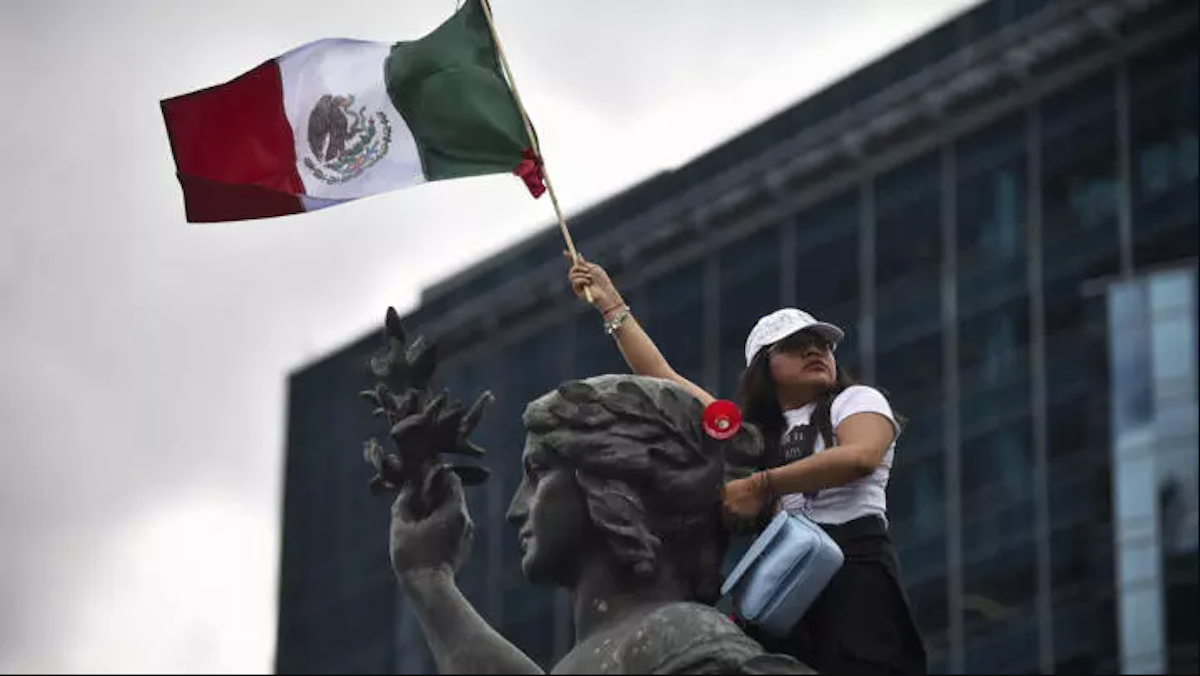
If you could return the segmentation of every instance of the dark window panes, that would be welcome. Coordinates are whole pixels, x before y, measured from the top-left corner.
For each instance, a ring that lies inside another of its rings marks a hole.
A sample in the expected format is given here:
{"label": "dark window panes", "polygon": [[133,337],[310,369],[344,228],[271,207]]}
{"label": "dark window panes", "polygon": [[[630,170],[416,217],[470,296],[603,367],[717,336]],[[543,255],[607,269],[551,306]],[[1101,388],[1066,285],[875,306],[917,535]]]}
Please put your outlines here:
{"label": "dark window panes", "polygon": [[1056,596],[1052,609],[1054,646],[1054,657],[1056,664],[1056,673],[1105,674],[1120,673],[1119,648],[1115,603],[1111,588],[1107,590],[1098,590],[1094,593],[1066,598]]}
{"label": "dark window panes", "polygon": [[1014,617],[1007,608],[992,608],[990,599],[977,599],[968,595],[966,601],[979,608],[968,608],[968,613],[982,616],[972,627],[974,632],[967,635],[965,654],[965,674],[1034,674],[1041,673],[1038,667],[1038,619],[1032,605],[1011,612],[1021,614]]}
{"label": "dark window panes", "polygon": [[878,385],[887,390],[891,404],[910,417],[912,425],[919,415],[940,409],[942,394],[942,334],[937,333],[877,355],[876,370]]}
{"label": "dark window panes", "polygon": [[991,172],[1025,155],[1026,143],[1026,118],[1023,112],[1008,116],[955,140],[955,172],[960,178],[974,176]]}
{"label": "dark window panes", "polygon": [[941,173],[940,154],[934,152],[884,174],[876,181],[876,279],[880,305],[899,300],[909,287],[926,283],[939,276],[941,257]]}
{"label": "dark window panes", "polygon": [[1198,144],[1197,117],[1200,112],[1198,86],[1197,47],[1193,39],[1159,49],[1134,61],[1130,66],[1131,162],[1134,222],[1134,261],[1136,266],[1151,266],[1197,256],[1197,206]]}
{"label": "dark window panes", "polygon": [[1031,535],[1035,517],[1033,488],[1034,470],[1032,447],[1032,432],[1029,419],[1025,418],[1007,424],[1004,428],[964,440],[961,446],[963,548],[965,557],[971,558],[991,556],[1010,548]]}
{"label": "dark window panes", "polygon": [[[958,184],[957,238],[960,271],[967,276],[985,271],[989,268],[1015,262],[1023,262],[1026,257],[1025,242],[1026,212],[1024,160],[1018,158],[979,174],[962,179]],[[1024,268],[1015,268],[1016,275],[1019,279]]]}
{"label": "dark window panes", "polygon": [[1197,672],[1197,637],[1200,633],[1200,618],[1195,601],[1200,593],[1197,552],[1193,550],[1189,555],[1172,558],[1167,564],[1166,572],[1168,585],[1165,596],[1168,651],[1168,674],[1189,674]]}
{"label": "dark window panes", "polygon": [[[648,281],[645,292],[639,296],[646,299],[639,318],[663,355],[678,373],[699,384],[704,375],[705,300],[704,264],[701,260]],[[600,335],[608,339],[611,347],[615,350],[612,340],[601,331]]]}
{"label": "dark window panes", "polygon": [[876,334],[877,349],[882,352],[940,330],[941,304],[941,166],[939,153],[932,153],[881,176],[876,183],[876,300],[877,315]]}
{"label": "dark window panes", "polygon": [[943,643],[949,625],[948,620],[949,614],[947,592],[947,581],[944,575],[914,580],[914,572],[909,567],[907,561],[902,559],[905,580],[908,584],[906,589],[916,622],[927,644]]}
{"label": "dark window panes", "polygon": [[1105,306],[1102,298],[1084,298],[1078,293],[1053,293],[1047,288],[1047,332],[1052,332],[1047,343],[1047,414],[1049,505],[1051,528],[1051,574],[1054,591],[1072,597],[1112,592],[1111,474],[1109,466],[1111,428]]}
{"label": "dark window panes", "polygon": [[929,444],[931,448],[920,448],[921,442],[904,434],[897,446],[896,457],[888,487],[888,511],[891,530],[908,576],[917,579],[933,574],[944,574],[945,558],[945,482],[944,459],[940,444]]}
{"label": "dark window panes", "polygon": [[981,518],[990,512],[1011,505],[1031,503],[1033,496],[1032,487],[1033,477],[1032,432],[1027,410],[1024,417],[1005,422],[1002,426],[975,436],[964,437],[961,444],[962,490],[963,506],[967,519]]}
{"label": "dark window panes", "polygon": [[1051,455],[1048,479],[1051,535],[1049,542],[1054,621],[1055,657],[1061,663],[1091,664],[1096,673],[1111,673],[1116,664],[1103,665],[1115,656],[1114,635],[1116,621],[1111,602],[1115,587],[1111,496],[1112,478],[1108,462],[1106,391],[1091,395],[1082,393],[1073,398],[1052,403],[1048,411],[1049,451]]}
{"label": "dark window panes", "polygon": [[969,663],[967,671],[973,673],[983,671],[1006,673],[1018,672],[1036,664],[1032,659],[1037,652],[1035,600],[1037,592],[1036,549],[1031,526],[1022,534],[1008,539],[1004,547],[971,554],[964,554],[964,573],[963,620],[966,637],[966,653]]}
{"label": "dark window panes", "polygon": [[[1111,493],[1111,471],[1107,459],[1095,456],[1108,449],[1091,448],[1068,453],[1057,453],[1050,460],[1049,472],[1050,484],[1054,487],[1049,498],[1051,524],[1053,528],[1068,531],[1077,527],[1088,527],[1109,522],[1112,518]],[[1064,579],[1071,578],[1069,556],[1062,558],[1063,563]],[[1055,407],[1051,412],[1056,413],[1063,409]],[[1066,545],[1073,541],[1068,539],[1062,542]],[[1061,550],[1066,554],[1068,547]]]}
{"label": "dark window panes", "polygon": [[987,313],[970,316],[961,321],[959,328],[959,349],[960,389],[965,393],[994,390],[1015,381],[1028,382],[1028,347],[1030,339],[1028,296],[1021,295]]}
{"label": "dark window panes", "polygon": [[981,311],[1025,291],[1027,208],[1025,139],[1025,117],[1018,115],[1004,120],[960,140],[956,145],[958,177],[956,201],[956,228],[959,316]]}
{"label": "dark window panes", "polygon": [[1107,457],[1109,431],[1108,391],[1109,381],[1107,312],[1103,297],[1084,297],[1075,284],[1069,284],[1064,281],[1048,285],[1045,292],[1046,358],[1046,393],[1049,407],[1047,429],[1050,441],[1048,451],[1052,459],[1085,450]]}
{"label": "dark window panes", "polygon": [[1007,3],[1011,5],[1013,18],[1015,20],[1045,8],[1053,0],[1007,0]]}
{"label": "dark window panes", "polygon": [[370,414],[370,408],[352,394],[370,385],[364,363],[372,346],[362,342],[298,373],[289,380],[288,420],[277,668],[281,671],[319,670],[336,671],[353,666],[363,673],[384,673],[392,664],[372,658],[379,646],[388,645],[397,603],[393,583],[387,582],[387,561],[378,559],[378,532],[386,532],[387,515],[365,489],[368,476],[359,455],[345,450],[359,447],[367,436],[386,432]]}
{"label": "dark window panes", "polygon": [[879,288],[876,298],[875,344],[878,351],[889,352],[942,330],[942,294],[940,280],[936,275],[919,279],[912,279],[904,286],[903,293]]}
{"label": "dark window panes", "polygon": [[[857,190],[836,197],[798,216],[795,223],[796,257],[794,262],[796,286],[794,293],[798,307],[805,309],[821,319],[835,323],[850,332],[859,320],[859,203]],[[850,336],[848,342],[853,343],[856,337]],[[843,357],[847,346],[842,346]]]}
{"label": "dark window panes", "polygon": [[720,332],[719,361],[720,381],[716,389],[728,398],[735,395],[739,377],[745,367],[744,348],[746,339],[757,319],[780,308],[780,230],[772,228],[753,235],[745,240],[728,245],[722,249],[719,255],[720,297],[719,302]]}
{"label": "dark window panes", "polygon": [[1119,241],[1117,221],[1117,200],[1115,78],[1110,70],[1049,97],[1042,105],[1042,145],[1041,149],[1043,234],[1041,246],[1047,283],[1060,278],[1082,280],[1116,273],[1119,268]]}

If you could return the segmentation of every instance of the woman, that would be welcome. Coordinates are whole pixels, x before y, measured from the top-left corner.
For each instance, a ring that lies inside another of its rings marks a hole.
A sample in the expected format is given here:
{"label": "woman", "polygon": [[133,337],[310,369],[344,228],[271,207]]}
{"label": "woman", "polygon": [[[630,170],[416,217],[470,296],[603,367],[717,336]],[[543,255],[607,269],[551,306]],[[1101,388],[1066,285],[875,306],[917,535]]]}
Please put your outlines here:
{"label": "woman", "polygon": [[[767,466],[750,476],[727,483],[723,494],[728,511],[747,518],[775,508],[777,497],[783,509],[804,514],[824,528],[842,548],[846,562],[787,637],[767,637],[751,627],[745,628],[770,650],[789,653],[824,673],[925,673],[925,651],[899,578],[897,557],[887,527],[886,490],[900,425],[885,396],[874,388],[855,384],[837,364],[833,353],[845,332],[800,310],[784,308],[760,319],[748,336],[745,348],[746,367],[739,381],[737,398],[745,420],[761,429],[765,441]],[[583,299],[589,290],[607,332],[613,335],[628,365],[636,373],[679,382],[706,406],[716,398],[674,371],[635,318],[602,267],[581,259],[570,268],[569,277],[574,292]]]}

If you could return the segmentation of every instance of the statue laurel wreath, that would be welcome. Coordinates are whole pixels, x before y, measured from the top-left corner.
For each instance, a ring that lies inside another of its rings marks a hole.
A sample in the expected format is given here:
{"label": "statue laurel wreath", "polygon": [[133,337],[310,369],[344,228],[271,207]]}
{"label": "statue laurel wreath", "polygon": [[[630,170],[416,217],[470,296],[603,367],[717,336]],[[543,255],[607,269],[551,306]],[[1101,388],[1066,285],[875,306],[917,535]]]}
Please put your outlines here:
{"label": "statue laurel wreath", "polygon": [[[431,452],[420,449],[439,449],[443,452],[479,459],[485,451],[468,439],[478,424],[486,407],[495,400],[490,391],[483,392],[468,410],[445,390],[435,395],[430,388],[438,360],[436,344],[419,335],[409,344],[395,308],[389,307],[386,313],[383,332],[384,346],[369,358],[369,369],[378,380],[373,389],[360,392],[361,396],[374,405],[373,415],[387,421],[394,451],[388,450],[373,436],[364,443],[364,458],[376,471],[369,484],[373,494],[400,492],[407,487],[413,491],[413,509],[420,516],[427,514],[433,491],[439,488],[432,484],[444,468],[457,474],[466,486],[483,484],[490,474],[487,469],[477,465],[444,463],[437,451]],[[433,439],[422,439],[423,443],[413,443],[412,435],[432,435]]]}

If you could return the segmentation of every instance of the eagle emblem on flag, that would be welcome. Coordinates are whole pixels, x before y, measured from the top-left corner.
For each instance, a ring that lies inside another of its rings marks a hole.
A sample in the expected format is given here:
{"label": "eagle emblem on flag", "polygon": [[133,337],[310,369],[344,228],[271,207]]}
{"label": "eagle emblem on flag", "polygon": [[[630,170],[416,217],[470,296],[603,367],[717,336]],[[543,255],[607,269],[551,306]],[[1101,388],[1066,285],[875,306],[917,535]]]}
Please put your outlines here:
{"label": "eagle emblem on flag", "polygon": [[358,177],[386,155],[392,138],[391,124],[384,112],[379,111],[369,114],[364,105],[355,110],[355,99],[354,95],[338,96],[326,94],[318,99],[308,117],[308,147],[312,154],[304,158],[304,165],[317,179],[328,184],[344,183]]}

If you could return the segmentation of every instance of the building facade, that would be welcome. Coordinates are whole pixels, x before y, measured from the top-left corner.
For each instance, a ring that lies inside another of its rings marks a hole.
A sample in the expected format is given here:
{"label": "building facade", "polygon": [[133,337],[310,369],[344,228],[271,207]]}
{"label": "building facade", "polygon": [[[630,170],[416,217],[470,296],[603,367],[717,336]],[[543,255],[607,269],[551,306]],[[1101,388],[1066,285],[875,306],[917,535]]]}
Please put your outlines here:
{"label": "building facade", "polygon": [[[1116,361],[1130,297],[1151,298],[1155,271],[1194,264],[1197,252],[1197,5],[1183,0],[990,0],[675,171],[664,173],[570,219],[580,250],[608,268],[640,320],[676,369],[722,397],[734,394],[746,333],[761,314],[794,304],[849,330],[838,359],[862,380],[882,386],[909,421],[898,448],[888,499],[907,586],[937,672],[1111,672],[1148,665],[1196,670],[1196,619],[1171,600],[1197,581],[1195,552],[1167,556],[1167,525],[1136,532],[1153,552],[1130,548],[1126,528],[1143,528],[1127,500],[1128,426],[1117,426],[1114,408],[1131,386]],[[567,288],[558,232],[550,229],[428,290],[405,324],[437,340],[445,356],[441,382],[465,400],[488,388],[498,397],[476,434],[494,477],[468,497],[477,528],[474,553],[459,582],[485,618],[534,658],[549,666],[571,644],[570,611],[563,593],[532,588],[522,579],[515,537],[502,518],[519,478],[524,403],[570,378],[628,370],[596,317]],[[291,377],[277,670],[281,672],[416,672],[432,669],[419,629],[391,579],[387,562],[387,506],[366,494],[367,472],[356,449],[377,429],[355,394],[367,380],[362,364],[377,339],[371,335]],[[1196,360],[1174,367],[1146,358],[1170,380],[1154,431],[1182,449],[1180,382],[1191,383],[1194,462]],[[1195,541],[1195,518],[1171,517],[1180,542]],[[1160,497],[1160,513],[1187,514],[1187,499]],[[1158,314],[1144,316],[1140,336],[1158,336]],[[1138,578],[1132,560],[1169,562]],[[1161,631],[1143,631],[1149,613]]]}

